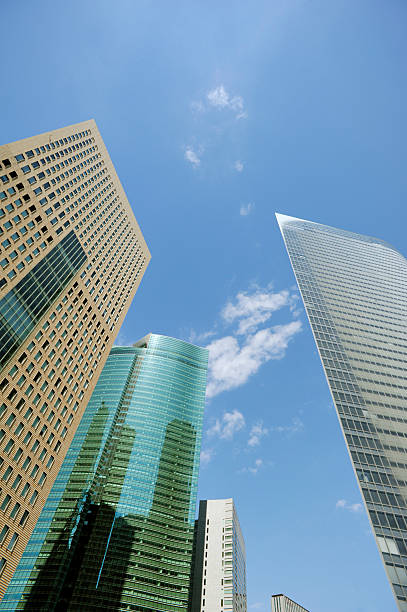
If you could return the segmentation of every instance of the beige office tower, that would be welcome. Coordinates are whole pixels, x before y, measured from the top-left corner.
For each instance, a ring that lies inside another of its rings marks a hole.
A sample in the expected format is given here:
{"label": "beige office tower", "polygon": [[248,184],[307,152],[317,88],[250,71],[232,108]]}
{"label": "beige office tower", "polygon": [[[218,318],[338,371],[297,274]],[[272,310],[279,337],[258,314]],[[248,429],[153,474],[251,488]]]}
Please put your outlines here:
{"label": "beige office tower", "polygon": [[118,331],[150,259],[149,252],[95,123],[91,120],[0,147],[0,504],[0,598],[4,594],[46,500]]}
{"label": "beige office tower", "polygon": [[200,500],[199,515],[196,522],[194,544],[194,563],[192,587],[192,612],[247,612],[246,573],[246,561],[245,546],[243,537],[233,500],[233,498],[214,500]]}
{"label": "beige office tower", "polygon": [[285,595],[283,594],[278,594],[276,595],[272,595],[271,600],[271,612],[309,612],[308,610],[296,603]]}

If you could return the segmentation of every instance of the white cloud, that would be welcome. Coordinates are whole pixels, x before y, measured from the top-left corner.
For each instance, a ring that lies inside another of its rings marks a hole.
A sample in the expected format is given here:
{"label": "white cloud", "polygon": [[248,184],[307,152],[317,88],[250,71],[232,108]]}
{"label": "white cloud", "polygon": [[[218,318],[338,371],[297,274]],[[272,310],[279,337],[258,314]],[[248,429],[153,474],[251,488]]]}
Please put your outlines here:
{"label": "white cloud", "polygon": [[237,172],[242,172],[244,168],[244,163],[239,160],[237,160],[234,165],[234,169],[235,168]]}
{"label": "white cloud", "polygon": [[257,602],[250,605],[249,604],[250,609],[252,609],[259,610],[264,609],[264,604],[261,602]]}
{"label": "white cloud", "polygon": [[273,293],[270,287],[263,289],[256,289],[253,293],[241,292],[237,294],[234,302],[229,301],[223,309],[221,315],[224,320],[230,324],[239,321],[237,334],[247,334],[256,330],[260,324],[264,323],[269,320],[274,312],[279,310],[285,306],[290,306],[293,298],[287,289],[279,292]]}
{"label": "white cloud", "polygon": [[231,440],[235,433],[239,431],[245,427],[245,420],[243,414],[237,410],[232,411],[234,412],[226,412],[221,419],[217,419],[214,425],[209,429],[207,433],[210,437],[215,435],[222,439]]}
{"label": "white cloud", "polygon": [[240,210],[240,215],[243,216],[248,216],[254,209],[254,205],[253,203],[249,203],[246,205],[241,205]]}
{"label": "white cloud", "polygon": [[264,463],[262,459],[260,458],[259,458],[255,460],[254,465],[249,467],[244,467],[241,471],[240,469],[240,473],[250,473],[256,475],[259,470],[259,469],[263,467]]}
{"label": "white cloud", "polygon": [[247,113],[244,109],[244,102],[242,96],[235,96],[231,97],[223,85],[221,85],[207,92],[207,100],[210,106],[214,107],[218,109],[229,109],[236,113],[236,118],[238,119],[247,117]]}
{"label": "white cloud", "polygon": [[263,422],[259,420],[259,422],[253,425],[250,432],[248,441],[248,445],[252,447],[257,446],[260,444],[262,438],[269,434],[269,430],[263,426]]}
{"label": "white cloud", "polygon": [[206,448],[208,449],[203,449],[200,454],[200,461],[201,465],[207,465],[212,459],[215,454],[214,450],[211,448]]}
{"label": "white cloud", "polygon": [[191,163],[194,168],[195,166],[195,168],[199,166],[201,162],[200,158],[198,156],[192,148],[193,147],[187,147],[184,154],[184,158],[189,162]]}
{"label": "white cloud", "polygon": [[341,499],[336,502],[336,508],[339,508],[347,510],[354,513],[358,513],[362,511],[363,507],[361,503],[354,503],[352,504],[348,503],[345,499]]}
{"label": "white cloud", "polygon": [[228,107],[230,102],[229,95],[226,91],[223,85],[221,85],[216,88],[208,92],[207,97],[209,103],[213,106],[223,108]]}
{"label": "white cloud", "polygon": [[251,292],[239,292],[234,299],[229,301],[221,311],[221,319],[225,325],[235,325],[235,330],[228,335],[212,340],[207,347],[209,351],[209,359],[207,397],[211,398],[222,392],[236,388],[248,381],[250,377],[256,373],[263,364],[273,359],[280,359],[284,356],[289,342],[301,329],[301,321],[294,319],[285,324],[259,328],[269,321],[275,311],[291,305],[295,297],[287,290],[273,293],[271,285],[265,288],[256,288]]}
{"label": "white cloud", "polygon": [[281,359],[284,355],[289,342],[301,328],[301,323],[298,319],[287,324],[274,326],[274,327],[260,330],[246,338],[241,346],[234,336],[227,336],[212,342],[208,345],[209,353],[209,359],[207,395],[210,398],[224,391],[238,387],[247,382],[250,377],[258,371],[261,365],[272,359]]}

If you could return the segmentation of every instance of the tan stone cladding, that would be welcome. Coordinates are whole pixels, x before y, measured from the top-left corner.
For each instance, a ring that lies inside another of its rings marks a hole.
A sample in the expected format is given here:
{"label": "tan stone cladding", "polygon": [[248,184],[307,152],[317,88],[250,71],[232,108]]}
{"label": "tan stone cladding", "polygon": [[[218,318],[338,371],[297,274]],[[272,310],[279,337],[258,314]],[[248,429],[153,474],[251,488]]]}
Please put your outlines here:
{"label": "tan stone cladding", "polygon": [[2,597],[15,570],[46,500],[113,343],[150,260],[148,249],[94,120],[90,120],[0,147],[0,546],[0,597]]}

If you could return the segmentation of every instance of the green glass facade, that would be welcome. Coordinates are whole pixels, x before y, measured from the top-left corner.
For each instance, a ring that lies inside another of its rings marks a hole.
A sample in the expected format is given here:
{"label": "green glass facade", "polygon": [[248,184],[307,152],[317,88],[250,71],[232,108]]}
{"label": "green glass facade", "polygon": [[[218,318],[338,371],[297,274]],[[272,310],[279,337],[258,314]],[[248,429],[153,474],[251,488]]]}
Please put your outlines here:
{"label": "green glass facade", "polygon": [[304,302],[360,488],[393,591],[400,611],[407,612],[407,383],[405,373],[407,354],[407,261],[395,248],[382,240],[282,215],[277,215],[279,224]]}
{"label": "green glass facade", "polygon": [[187,611],[189,590],[199,460],[208,355],[206,350],[175,339],[151,334],[133,347],[116,347],[112,349],[61,470],[20,563],[0,606],[0,610],[95,610],[101,607],[107,610],[158,611]]}

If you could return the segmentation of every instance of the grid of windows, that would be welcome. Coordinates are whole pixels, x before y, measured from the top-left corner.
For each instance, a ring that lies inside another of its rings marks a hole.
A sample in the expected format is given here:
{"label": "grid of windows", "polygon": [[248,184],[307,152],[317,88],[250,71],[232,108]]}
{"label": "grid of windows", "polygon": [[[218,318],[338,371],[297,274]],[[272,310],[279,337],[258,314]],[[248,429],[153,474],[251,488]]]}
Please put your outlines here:
{"label": "grid of windows", "polygon": [[201,500],[199,510],[199,516],[195,526],[194,547],[194,566],[190,609],[202,612],[210,612],[215,609],[221,612],[247,612],[246,571],[246,557],[244,541],[233,499]]}
{"label": "grid of windows", "polygon": [[407,422],[404,416],[407,397],[407,385],[404,373],[407,354],[407,328],[405,318],[407,307],[407,263],[404,257],[391,246],[380,240],[289,217],[278,215],[278,219],[320,354],[357,477],[384,562],[400,611],[407,612],[407,461]]}
{"label": "grid of windows", "polygon": [[[54,301],[56,297],[68,284],[86,260],[86,255],[73,231],[72,231],[57,245],[15,285],[15,287],[0,300],[0,370],[31,332]],[[21,378],[19,383],[20,387],[23,381]]]}
{"label": "grid of windows", "polygon": [[[20,608],[37,610],[39,604],[49,609],[61,598],[71,602],[69,609],[76,610],[83,605],[125,610],[129,604],[141,606],[146,610],[187,610],[201,432],[206,379],[207,351],[170,338],[151,335],[134,347],[113,348],[102,373],[41,517],[26,550],[6,598],[21,601],[21,584],[27,584]],[[55,571],[60,572],[60,583],[55,582]]]}
{"label": "grid of windows", "polygon": [[6,560],[0,583],[1,598],[26,545],[63,460],[123,318],[136,291],[149,260],[148,250],[94,121],[87,122],[0,147],[0,326],[1,340],[0,407],[0,498],[0,529],[12,518],[17,536],[12,552],[6,548],[2,553]]}

